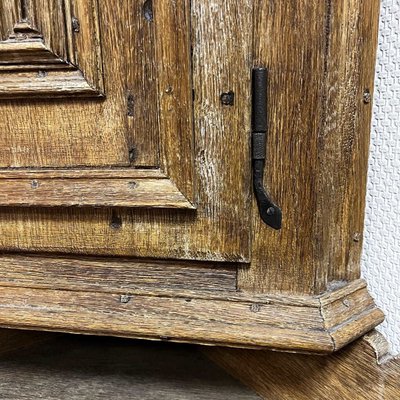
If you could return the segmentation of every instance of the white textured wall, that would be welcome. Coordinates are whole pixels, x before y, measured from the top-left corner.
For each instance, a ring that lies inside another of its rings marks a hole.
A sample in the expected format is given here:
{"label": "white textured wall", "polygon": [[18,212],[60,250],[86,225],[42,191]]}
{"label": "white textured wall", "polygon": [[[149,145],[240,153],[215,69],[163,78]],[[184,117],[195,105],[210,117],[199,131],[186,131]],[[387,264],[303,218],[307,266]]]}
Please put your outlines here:
{"label": "white textured wall", "polygon": [[363,274],[377,303],[386,314],[387,319],[379,329],[391,342],[393,353],[400,354],[400,0],[381,0],[380,32],[377,64],[373,122],[369,168],[369,175],[363,260]]}

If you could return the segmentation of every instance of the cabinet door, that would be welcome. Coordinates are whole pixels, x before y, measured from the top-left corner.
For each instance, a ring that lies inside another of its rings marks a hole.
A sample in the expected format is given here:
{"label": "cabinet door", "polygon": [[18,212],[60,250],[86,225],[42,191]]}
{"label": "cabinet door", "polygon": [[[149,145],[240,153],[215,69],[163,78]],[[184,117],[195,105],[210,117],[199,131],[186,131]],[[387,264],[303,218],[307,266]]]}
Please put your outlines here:
{"label": "cabinet door", "polygon": [[4,251],[50,252],[242,262],[249,261],[251,191],[250,156],[250,114],[252,2],[223,2],[195,1],[127,0],[117,2],[105,0],[0,0],[0,116],[1,135],[0,150],[0,248]]}

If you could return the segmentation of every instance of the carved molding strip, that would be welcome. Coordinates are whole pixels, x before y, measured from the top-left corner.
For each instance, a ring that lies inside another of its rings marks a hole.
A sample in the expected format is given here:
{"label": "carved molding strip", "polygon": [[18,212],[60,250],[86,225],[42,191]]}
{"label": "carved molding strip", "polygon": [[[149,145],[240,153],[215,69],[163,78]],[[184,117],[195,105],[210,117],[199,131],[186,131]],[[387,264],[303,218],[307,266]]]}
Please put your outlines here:
{"label": "carved molding strip", "polygon": [[[96,97],[103,95],[102,67],[98,18],[98,7],[97,0],[89,0],[89,6],[82,0],[20,0],[16,10],[16,3],[9,0],[0,0],[3,14],[10,14],[0,17],[3,23],[8,22],[17,16],[17,20],[6,39],[0,42],[0,98],[37,97],[83,96]],[[86,12],[91,9],[91,13]]]}

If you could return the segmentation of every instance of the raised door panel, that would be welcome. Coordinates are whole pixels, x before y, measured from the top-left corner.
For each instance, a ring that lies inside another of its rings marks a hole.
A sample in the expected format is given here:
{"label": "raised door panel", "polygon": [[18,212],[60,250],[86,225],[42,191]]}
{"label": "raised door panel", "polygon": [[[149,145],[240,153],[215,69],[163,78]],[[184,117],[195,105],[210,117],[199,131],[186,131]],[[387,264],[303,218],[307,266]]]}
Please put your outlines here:
{"label": "raised door panel", "polygon": [[[0,246],[4,250],[75,253],[242,262],[249,261],[250,237],[249,215],[251,196],[249,133],[252,17],[252,2],[221,1],[210,3],[182,0],[172,2],[131,0],[117,3],[104,0],[34,0],[16,1],[2,0],[0,23],[0,114],[2,137],[0,148]],[[223,93],[234,92],[234,101],[228,104],[220,100]],[[238,25],[240,29],[228,32],[223,26]]]}
{"label": "raised door panel", "polygon": [[0,98],[33,97],[78,96],[101,96],[103,92],[103,84],[98,13],[98,5],[97,0],[82,1],[70,0],[5,0],[0,3],[0,69],[1,73],[0,90]]}

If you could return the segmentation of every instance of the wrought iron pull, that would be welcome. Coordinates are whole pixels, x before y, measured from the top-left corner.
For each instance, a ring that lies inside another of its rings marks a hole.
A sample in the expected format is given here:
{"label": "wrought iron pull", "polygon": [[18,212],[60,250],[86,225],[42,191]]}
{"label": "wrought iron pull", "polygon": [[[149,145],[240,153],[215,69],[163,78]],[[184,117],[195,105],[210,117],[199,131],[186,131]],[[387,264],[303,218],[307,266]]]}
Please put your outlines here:
{"label": "wrought iron pull", "polygon": [[271,199],[264,187],[263,182],[266,153],[266,143],[268,119],[267,118],[267,95],[268,73],[267,68],[254,68],[252,78],[253,84],[252,93],[253,91],[252,106],[252,152],[253,182],[254,190],[261,218],[267,225],[277,230],[281,229],[282,223],[282,214],[281,210]]}

